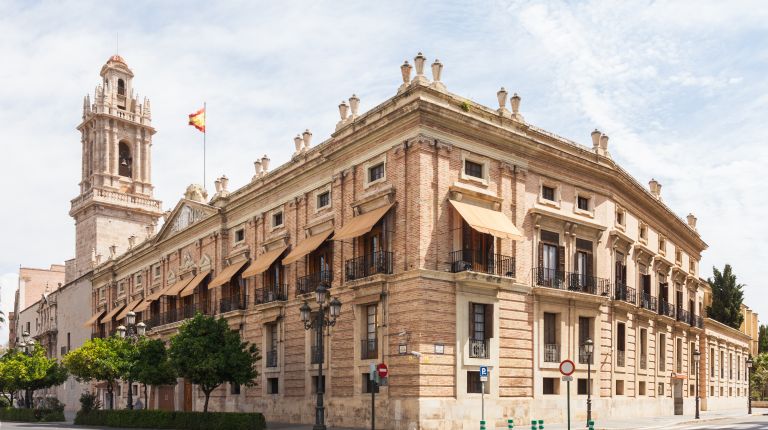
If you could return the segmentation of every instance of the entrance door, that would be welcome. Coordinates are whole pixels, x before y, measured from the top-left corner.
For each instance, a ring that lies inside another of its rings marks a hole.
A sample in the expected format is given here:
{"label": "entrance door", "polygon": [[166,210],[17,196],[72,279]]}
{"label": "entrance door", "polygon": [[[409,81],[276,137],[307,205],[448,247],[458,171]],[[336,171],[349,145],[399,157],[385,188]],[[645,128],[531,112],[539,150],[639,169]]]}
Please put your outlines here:
{"label": "entrance door", "polygon": [[192,411],[192,384],[188,381],[184,379],[184,399],[183,410],[186,412]]}
{"label": "entrance door", "polygon": [[166,385],[158,387],[158,409],[165,411],[175,411],[174,398],[174,386]]}
{"label": "entrance door", "polygon": [[674,415],[683,415],[683,380],[679,379],[673,379],[673,389],[674,411]]}

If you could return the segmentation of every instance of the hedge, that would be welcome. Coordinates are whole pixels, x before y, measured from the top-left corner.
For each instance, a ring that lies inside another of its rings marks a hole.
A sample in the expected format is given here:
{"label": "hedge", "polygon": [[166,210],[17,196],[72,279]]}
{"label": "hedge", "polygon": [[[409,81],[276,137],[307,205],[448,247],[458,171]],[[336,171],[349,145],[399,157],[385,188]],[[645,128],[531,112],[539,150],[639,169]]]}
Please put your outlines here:
{"label": "hedge", "polygon": [[11,408],[0,408],[0,421],[23,422],[36,422],[40,421],[53,422],[66,421],[65,417],[62,411],[47,410],[41,409]]}
{"label": "hedge", "polygon": [[78,412],[75,419],[74,424],[81,425],[134,428],[184,429],[191,430],[261,430],[266,428],[265,418],[261,413],[189,412],[152,410],[96,410],[86,413]]}

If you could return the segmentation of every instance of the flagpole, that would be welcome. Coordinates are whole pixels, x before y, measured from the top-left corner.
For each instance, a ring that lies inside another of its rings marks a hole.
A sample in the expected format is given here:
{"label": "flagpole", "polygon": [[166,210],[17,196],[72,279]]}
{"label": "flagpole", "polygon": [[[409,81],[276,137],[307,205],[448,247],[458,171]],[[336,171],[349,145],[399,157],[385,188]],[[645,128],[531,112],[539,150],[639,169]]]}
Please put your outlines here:
{"label": "flagpole", "polygon": [[203,134],[204,132],[203,144],[203,182],[202,186],[204,191],[206,191],[206,147],[207,122],[207,106],[205,101],[203,110],[204,114],[204,127]]}

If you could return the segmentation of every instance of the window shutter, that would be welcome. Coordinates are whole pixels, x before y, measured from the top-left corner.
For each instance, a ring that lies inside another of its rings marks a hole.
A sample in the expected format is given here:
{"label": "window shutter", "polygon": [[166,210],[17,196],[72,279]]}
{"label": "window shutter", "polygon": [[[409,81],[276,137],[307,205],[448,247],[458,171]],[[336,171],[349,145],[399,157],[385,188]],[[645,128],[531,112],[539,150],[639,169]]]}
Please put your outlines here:
{"label": "window shutter", "polygon": [[626,284],[627,274],[627,269],[626,265],[622,264],[621,266],[622,274],[622,281],[625,285]]}
{"label": "window shutter", "polygon": [[594,257],[592,253],[590,253],[592,252],[586,253],[586,268],[587,273],[585,274],[589,277],[593,277],[593,261]]}
{"label": "window shutter", "polygon": [[648,274],[642,275],[643,277],[643,288],[646,293],[650,294],[651,284],[651,276]]}
{"label": "window shutter", "polygon": [[484,304],[485,312],[484,318],[485,316],[485,339],[489,339],[494,337],[493,330],[493,321],[494,323],[493,314],[493,304]]}
{"label": "window shutter", "polygon": [[565,247],[561,245],[558,249],[558,270],[561,274],[560,276],[565,276],[561,273],[565,272]]}
{"label": "window shutter", "polygon": [[538,245],[538,266],[540,270],[543,269],[544,265],[543,258],[544,246],[543,242],[540,241]]}
{"label": "window shutter", "polygon": [[621,283],[621,263],[618,261],[616,261],[615,264],[615,281],[617,284]]}

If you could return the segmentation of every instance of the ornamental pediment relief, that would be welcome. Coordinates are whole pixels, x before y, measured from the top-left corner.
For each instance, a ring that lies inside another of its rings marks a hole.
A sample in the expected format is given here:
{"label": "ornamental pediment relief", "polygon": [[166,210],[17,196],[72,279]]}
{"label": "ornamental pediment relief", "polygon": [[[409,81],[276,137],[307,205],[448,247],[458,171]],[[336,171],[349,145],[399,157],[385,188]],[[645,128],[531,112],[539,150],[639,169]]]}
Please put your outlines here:
{"label": "ornamental pediment relief", "polygon": [[160,241],[177,234],[206,219],[214,215],[218,214],[219,209],[205,204],[186,199],[182,199],[170,214],[158,235],[156,240]]}

